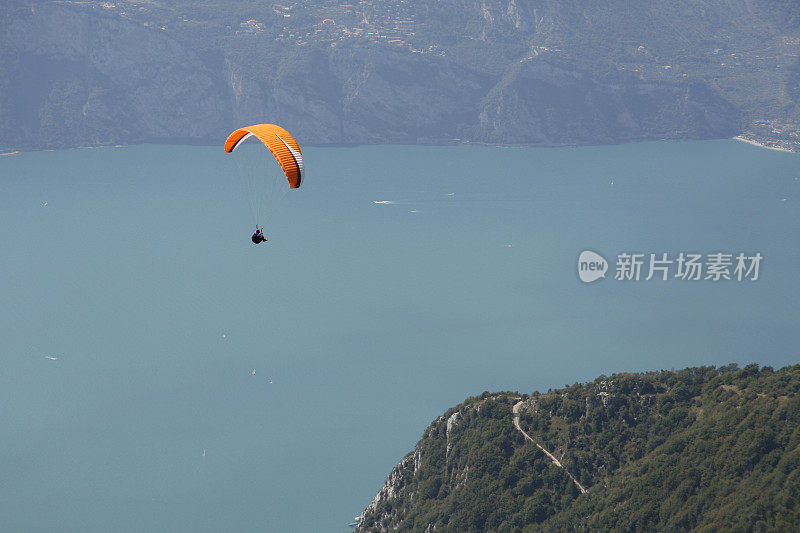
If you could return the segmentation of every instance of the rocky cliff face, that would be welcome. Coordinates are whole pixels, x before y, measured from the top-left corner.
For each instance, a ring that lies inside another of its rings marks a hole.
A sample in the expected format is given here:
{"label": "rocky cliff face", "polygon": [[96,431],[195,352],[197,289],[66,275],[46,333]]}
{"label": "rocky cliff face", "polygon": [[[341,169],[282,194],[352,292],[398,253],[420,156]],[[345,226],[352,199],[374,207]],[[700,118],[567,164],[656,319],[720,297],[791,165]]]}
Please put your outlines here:
{"label": "rocky cliff face", "polygon": [[[459,53],[447,53],[430,44],[431,54],[406,46],[353,39],[287,43],[271,35],[233,30],[224,35],[200,28],[178,32],[165,31],[165,26],[107,8],[115,3],[34,3],[24,8],[4,8],[0,22],[0,149],[11,150],[145,142],[177,142],[218,143],[229,131],[243,124],[268,121],[283,124],[306,144],[477,142],[546,145],[613,143],[644,139],[729,137],[751,129],[751,118],[719,88],[699,77],[644,77],[639,73],[604,63],[601,70],[590,61],[530,42],[568,41],[562,34],[574,22],[555,8],[532,1],[495,1],[463,6],[452,0],[442,5],[465,20],[453,23],[452,35],[440,30],[442,43]],[[383,16],[376,6],[357,25]],[[438,6],[426,6],[426,16],[436,17]],[[783,117],[784,130],[791,130],[792,121]],[[775,132],[775,128],[762,121],[759,128]],[[424,25],[408,35],[420,35]]]}
{"label": "rocky cliff face", "polygon": [[586,72],[540,61],[530,61],[518,65],[482,99],[474,137],[485,142],[537,144],[605,144],[647,139],[706,138],[728,137],[739,131],[740,117],[735,107],[700,83],[657,83],[640,81],[630,76],[620,75],[610,81],[598,81]]}
{"label": "rocky cliff face", "polygon": [[57,6],[42,6],[5,22],[2,37],[2,60],[5,81],[0,99],[2,122],[0,145],[9,148],[54,148],[117,143],[206,141],[219,138],[230,121],[231,106],[229,89],[199,56],[187,47],[164,35],[141,26],[109,17],[96,16]]}

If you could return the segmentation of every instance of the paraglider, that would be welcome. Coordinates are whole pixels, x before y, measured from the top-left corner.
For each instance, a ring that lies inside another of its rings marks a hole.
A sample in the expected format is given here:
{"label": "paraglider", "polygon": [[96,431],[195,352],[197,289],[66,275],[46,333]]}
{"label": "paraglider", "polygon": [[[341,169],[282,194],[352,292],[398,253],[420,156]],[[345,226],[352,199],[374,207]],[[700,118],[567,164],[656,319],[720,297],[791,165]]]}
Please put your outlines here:
{"label": "paraglider", "polygon": [[[305,171],[303,157],[299,145],[292,135],[282,127],[272,124],[259,124],[238,129],[229,135],[224,144],[225,153],[231,153],[235,150],[246,140],[252,137],[261,142],[269,151],[279,166],[289,183],[289,189],[298,189],[303,182]],[[268,241],[263,233],[263,227],[259,227],[260,200],[256,196],[254,192],[248,192],[249,198],[253,207],[256,220],[256,231],[252,234],[251,239],[254,244]],[[263,176],[256,172],[257,176],[245,175],[245,180],[267,180],[269,176]]]}
{"label": "paraglider", "polygon": [[251,237],[251,239],[254,244],[258,244],[262,242],[266,242],[267,240],[263,234],[263,231],[257,226],[255,231]]}

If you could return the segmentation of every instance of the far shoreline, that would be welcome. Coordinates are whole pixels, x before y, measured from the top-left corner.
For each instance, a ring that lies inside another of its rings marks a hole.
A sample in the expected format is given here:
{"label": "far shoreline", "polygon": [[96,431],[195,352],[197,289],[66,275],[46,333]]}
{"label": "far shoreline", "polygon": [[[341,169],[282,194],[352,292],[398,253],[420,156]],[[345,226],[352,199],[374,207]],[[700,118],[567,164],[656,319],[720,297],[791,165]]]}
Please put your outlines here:
{"label": "far shoreline", "polygon": [[[439,144],[431,143],[370,143],[366,144],[352,143],[306,143],[305,147],[322,148],[354,148],[368,146],[404,146],[439,147],[472,146],[492,147],[504,149],[545,148],[567,148],[617,146],[625,144],[663,141],[676,142],[706,141],[715,140],[733,140],[768,150],[786,153],[800,153],[800,143],[797,151],[778,145],[774,145],[752,139],[741,135],[728,138],[727,137],[712,139],[650,139],[628,140],[617,143],[597,144],[572,144],[568,143],[558,144],[527,144],[493,143],[477,141],[457,141]],[[143,145],[166,146],[191,146],[212,147],[217,145],[203,142],[190,142],[147,142],[127,144],[103,144],[56,148],[12,149],[5,151],[0,151],[0,157],[36,152],[50,152],[68,150],[114,148],[119,148]]]}
{"label": "far shoreline", "polygon": [[764,149],[786,153],[798,153],[794,151],[780,146],[776,146],[770,145],[751,139],[747,138],[743,136],[735,136],[730,139],[741,142]]}

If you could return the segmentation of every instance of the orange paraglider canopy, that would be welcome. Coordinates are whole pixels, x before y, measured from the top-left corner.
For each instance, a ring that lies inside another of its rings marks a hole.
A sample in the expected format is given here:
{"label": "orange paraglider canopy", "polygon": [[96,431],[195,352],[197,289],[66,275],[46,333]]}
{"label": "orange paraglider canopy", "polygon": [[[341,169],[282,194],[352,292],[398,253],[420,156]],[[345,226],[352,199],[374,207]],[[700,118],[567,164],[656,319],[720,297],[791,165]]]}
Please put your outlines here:
{"label": "orange paraglider canopy", "polygon": [[271,151],[287,177],[291,188],[299,188],[304,178],[304,165],[301,150],[295,139],[282,127],[272,124],[259,124],[238,129],[229,135],[224,145],[225,153],[232,153],[240,143],[251,136],[255,136]]}

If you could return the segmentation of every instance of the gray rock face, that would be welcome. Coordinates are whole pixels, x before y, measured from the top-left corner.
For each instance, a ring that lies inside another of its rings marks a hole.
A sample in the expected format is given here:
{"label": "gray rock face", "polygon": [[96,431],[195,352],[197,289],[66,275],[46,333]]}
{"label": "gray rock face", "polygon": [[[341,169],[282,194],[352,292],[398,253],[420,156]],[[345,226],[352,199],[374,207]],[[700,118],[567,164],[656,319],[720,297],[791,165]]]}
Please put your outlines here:
{"label": "gray rock face", "polygon": [[475,105],[486,86],[477,75],[465,69],[455,68],[444,61],[390,51],[372,51],[355,49],[340,54],[335,59],[338,77],[342,80],[344,103],[342,111],[343,125],[341,142],[352,143],[389,142],[406,143],[447,142],[458,136],[457,129],[475,121]]}
{"label": "gray rock face", "polygon": [[[245,124],[272,122],[284,125],[305,144],[442,143],[465,142],[544,145],[604,144],[646,139],[731,137],[745,130],[740,110],[702,81],[652,81],[606,66],[601,76],[550,52],[540,54],[534,46],[520,59],[503,59],[495,69],[478,69],[441,53],[413,53],[409,49],[357,41],[337,42],[330,45],[279,45],[270,37],[233,37],[199,47],[186,40],[186,34],[172,33],[96,8],[86,9],[60,4],[42,4],[34,9],[9,9],[0,22],[0,149],[11,150],[145,142],[187,142],[219,144],[229,131]],[[470,46],[481,47],[493,32],[527,32],[545,41],[560,23],[552,11],[538,13],[535,3],[513,0],[506,2],[486,1],[466,15]]]}
{"label": "gray rock face", "polygon": [[734,136],[739,129],[740,115],[731,104],[699,84],[644,83],[621,75],[619,80],[602,83],[577,70],[569,70],[539,61],[532,61],[518,66],[490,91],[481,104],[476,138],[485,142],[537,144],[604,144],[647,139],[676,138],[716,138]]}
{"label": "gray rock face", "polygon": [[76,12],[67,8],[49,6],[36,9],[35,14],[14,18],[1,37],[4,69],[11,81],[0,96],[0,106],[7,122],[0,135],[0,145],[21,148],[65,147],[116,143],[205,141],[222,136],[230,114],[227,94],[216,87],[215,76],[191,50],[165,35],[128,22]]}

